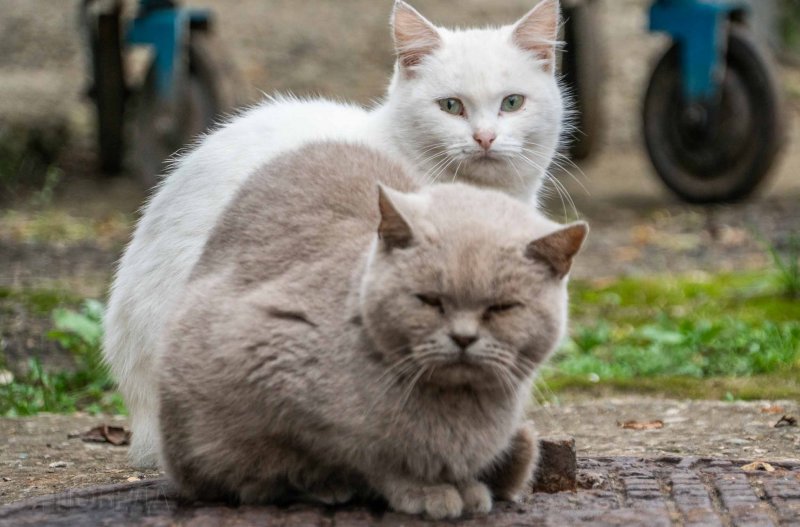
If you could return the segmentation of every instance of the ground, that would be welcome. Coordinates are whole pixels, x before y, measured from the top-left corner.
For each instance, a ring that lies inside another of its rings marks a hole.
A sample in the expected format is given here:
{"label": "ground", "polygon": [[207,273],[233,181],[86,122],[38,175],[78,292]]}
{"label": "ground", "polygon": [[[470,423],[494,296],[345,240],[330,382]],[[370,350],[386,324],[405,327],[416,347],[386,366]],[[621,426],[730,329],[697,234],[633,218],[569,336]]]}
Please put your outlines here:
{"label": "ground", "polygon": [[[91,109],[83,97],[85,82],[81,47],[74,27],[77,2],[54,3],[47,0],[9,0],[0,5],[0,155],[17,152],[15,140],[37,145],[36,155],[23,155],[17,174],[31,174],[34,184],[1,187],[0,206],[0,343],[7,369],[23,369],[29,356],[40,355],[49,369],[70,367],[71,356],[46,338],[54,305],[78,306],[83,298],[104,298],[112,271],[147,191],[127,177],[103,178],[96,173],[91,134]],[[644,34],[646,0],[603,1],[602,14],[609,56],[605,89],[607,125],[599,156],[557,175],[571,193],[575,206],[552,195],[546,206],[556,220],[582,216],[592,224],[589,242],[572,275],[587,287],[599,287],[625,276],[655,276],[665,280],[695,276],[699,282],[727,271],[771,272],[768,247],[787,248],[792,235],[800,232],[800,150],[791,139],[771,180],[754,200],[734,206],[698,207],[683,205],[663,189],[642,151],[638,122],[639,106],[649,68],[666,43],[662,38]],[[325,94],[366,103],[381,95],[391,64],[387,19],[390,2],[358,1],[314,2],[243,0],[233,8],[223,0],[191,0],[190,4],[212,6],[219,16],[220,36],[243,75],[243,100],[257,100],[259,90]],[[532,410],[543,432],[574,434],[580,456],[673,454],[771,460],[799,457],[800,427],[773,428],[781,413],[764,413],[761,409],[778,406],[789,415],[800,415],[797,401],[696,401],[634,397],[597,399],[598,391],[579,397],[570,392]],[[125,463],[126,448],[68,439],[68,435],[102,423],[125,423],[125,417],[42,414],[34,418],[0,419],[0,504],[55,491],[158,475],[133,469]],[[464,1],[455,10],[450,3],[421,0],[413,3],[437,22],[462,25],[480,18],[496,23],[511,21],[529,9],[531,0]],[[781,66],[791,121],[789,137],[796,136],[799,75],[794,67]],[[621,428],[616,423],[631,420],[644,421],[663,420],[663,429],[640,431]]]}
{"label": "ground", "polygon": [[[800,427],[773,427],[783,414],[800,415],[798,401],[768,401],[741,402],[693,401],[631,397],[594,400],[580,400],[534,407],[530,413],[543,435],[569,435],[575,437],[578,457],[634,456],[655,457],[673,455],[737,459],[796,460],[800,445]],[[34,418],[4,420],[0,433],[0,505],[31,497],[84,486],[116,483],[158,477],[158,472],[132,469],[126,462],[126,448],[87,442],[68,436],[80,433],[100,424],[126,424],[122,417],[42,414]],[[650,422],[663,420],[663,428],[654,430],[630,430],[618,425],[627,421]]]}

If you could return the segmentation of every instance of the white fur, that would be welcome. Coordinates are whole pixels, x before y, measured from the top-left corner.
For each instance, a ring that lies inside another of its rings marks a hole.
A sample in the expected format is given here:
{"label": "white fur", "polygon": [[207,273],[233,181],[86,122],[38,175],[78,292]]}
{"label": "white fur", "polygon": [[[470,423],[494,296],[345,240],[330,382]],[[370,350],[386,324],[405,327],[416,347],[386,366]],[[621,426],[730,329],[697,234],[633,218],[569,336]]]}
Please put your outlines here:
{"label": "white fur", "polygon": [[[111,293],[105,321],[104,356],[120,386],[132,418],[133,442],[130,454],[134,465],[155,466],[158,449],[157,404],[155,370],[157,342],[217,219],[249,173],[278,154],[311,141],[330,139],[361,141],[417,166],[428,182],[460,180],[483,186],[498,188],[522,200],[533,201],[559,141],[563,108],[556,80],[535,55],[516,46],[512,40],[514,25],[496,29],[454,31],[438,28],[439,47],[410,71],[397,65],[385,102],[371,111],[351,105],[320,99],[308,100],[286,97],[272,98],[238,116],[201,140],[195,149],[177,161],[173,172],[161,182],[145,209],[132,240],[120,262]],[[472,137],[477,130],[491,130],[498,136],[492,147],[493,161],[479,158],[484,153]],[[456,96],[464,102],[467,116],[455,116],[441,111],[436,99]],[[520,93],[528,99],[521,110],[508,114],[498,111],[503,97]],[[408,7],[399,2],[394,9]]]}

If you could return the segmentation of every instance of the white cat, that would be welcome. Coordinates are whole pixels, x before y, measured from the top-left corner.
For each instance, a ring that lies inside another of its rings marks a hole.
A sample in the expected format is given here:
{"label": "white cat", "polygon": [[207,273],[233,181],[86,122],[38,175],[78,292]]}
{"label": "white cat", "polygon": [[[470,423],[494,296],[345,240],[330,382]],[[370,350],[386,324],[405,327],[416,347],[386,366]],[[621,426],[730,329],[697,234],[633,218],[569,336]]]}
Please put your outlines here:
{"label": "white cat", "polygon": [[241,184],[253,170],[280,153],[312,141],[333,139],[363,142],[412,165],[430,182],[456,180],[502,190],[520,199],[534,203],[545,172],[558,146],[564,110],[555,74],[555,48],[560,15],[558,0],[543,0],[514,25],[484,29],[450,30],[434,26],[405,2],[396,1],[392,18],[397,58],[394,75],[383,104],[371,110],[321,99],[273,98],[241,114],[201,140],[197,147],[177,162],[175,170],[161,182],[147,206],[120,264],[111,292],[105,323],[104,356],[119,384],[132,418],[133,440],[130,460],[139,467],[157,464],[158,438],[155,364],[157,343],[215,222]]}

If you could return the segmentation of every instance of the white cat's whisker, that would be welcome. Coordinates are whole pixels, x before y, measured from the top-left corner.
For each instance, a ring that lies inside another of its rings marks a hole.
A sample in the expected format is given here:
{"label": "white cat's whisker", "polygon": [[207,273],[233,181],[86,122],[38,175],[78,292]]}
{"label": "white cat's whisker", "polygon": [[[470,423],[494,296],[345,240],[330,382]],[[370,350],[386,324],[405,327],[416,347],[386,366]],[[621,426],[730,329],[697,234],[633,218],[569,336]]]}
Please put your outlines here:
{"label": "white cat's whisker", "polygon": [[[558,180],[547,171],[542,171],[544,182],[551,181],[561,200],[565,218],[568,218],[566,203],[569,203],[575,216],[578,216],[577,208],[574,203],[574,202],[566,189]],[[530,165],[538,170],[543,170],[540,165],[523,154],[519,154],[518,157]]]}
{"label": "white cat's whisker", "polygon": [[[578,171],[582,177],[584,179],[588,180],[588,178],[581,168],[567,156],[559,152],[554,152],[552,158],[548,158],[547,155],[535,149],[527,148],[523,146],[521,148],[524,152],[535,155],[539,158],[550,161],[550,163],[569,175],[582,189],[588,196],[592,194],[584,184],[566,165]],[[531,141],[525,143],[534,146],[541,146]]]}
{"label": "white cat's whisker", "polygon": [[441,175],[446,172],[446,171],[456,160],[455,158],[451,158],[449,162],[447,163],[441,168],[439,170],[432,179],[430,183],[431,184],[436,183],[436,182]]}
{"label": "white cat's whisker", "polygon": [[456,167],[451,183],[455,183],[457,180],[458,172],[462,165],[465,160],[465,159],[462,158]]}
{"label": "white cat's whisker", "polygon": [[450,160],[450,156],[446,156],[440,160],[432,167],[426,171],[422,178],[426,183],[426,184],[430,184],[434,182],[431,176],[436,171],[442,166],[445,166]]}

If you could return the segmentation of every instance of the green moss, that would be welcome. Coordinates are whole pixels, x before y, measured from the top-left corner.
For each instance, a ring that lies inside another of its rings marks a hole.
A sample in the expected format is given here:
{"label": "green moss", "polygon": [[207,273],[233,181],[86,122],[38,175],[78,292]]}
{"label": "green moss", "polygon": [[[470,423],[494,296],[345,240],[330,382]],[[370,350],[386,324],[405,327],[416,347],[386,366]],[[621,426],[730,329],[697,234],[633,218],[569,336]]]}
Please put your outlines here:
{"label": "green moss", "polygon": [[[729,392],[740,398],[757,398],[775,395],[798,396],[797,381],[790,376],[784,379],[785,371],[797,377],[800,370],[800,303],[784,296],[773,272],[754,273],[702,274],[673,277],[624,278],[611,283],[597,284],[578,282],[572,284],[572,337],[567,340],[552,361],[544,379],[556,389],[611,390],[668,393],[674,396],[716,397]],[[769,383],[770,375],[783,382]]]}

